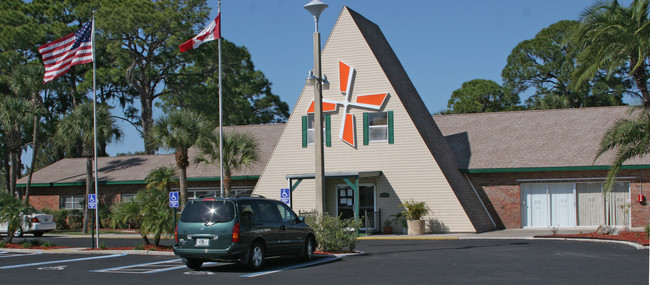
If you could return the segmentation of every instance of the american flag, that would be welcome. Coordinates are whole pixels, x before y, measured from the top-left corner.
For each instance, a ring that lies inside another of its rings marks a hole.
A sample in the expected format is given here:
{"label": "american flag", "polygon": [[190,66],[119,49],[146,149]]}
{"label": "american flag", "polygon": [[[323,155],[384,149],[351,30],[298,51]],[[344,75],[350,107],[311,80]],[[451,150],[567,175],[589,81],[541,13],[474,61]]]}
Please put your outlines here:
{"label": "american flag", "polygon": [[79,30],[74,33],[69,34],[64,37],[39,47],[39,52],[42,56],[43,62],[45,66],[44,83],[51,81],[67,72],[74,65],[93,62],[92,31],[92,21],[83,24]]}

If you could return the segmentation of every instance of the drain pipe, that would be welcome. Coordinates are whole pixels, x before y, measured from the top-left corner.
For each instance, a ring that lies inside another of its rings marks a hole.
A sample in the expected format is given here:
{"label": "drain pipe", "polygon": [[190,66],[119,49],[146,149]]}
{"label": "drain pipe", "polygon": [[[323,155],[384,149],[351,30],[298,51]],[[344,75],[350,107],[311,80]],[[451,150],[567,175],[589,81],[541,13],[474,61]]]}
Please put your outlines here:
{"label": "drain pipe", "polygon": [[497,226],[484,203],[483,202],[476,189],[466,173],[463,173],[464,176],[470,185],[475,194],[480,202],[483,208],[487,214],[490,219],[490,220],[492,223],[494,228],[496,229]]}

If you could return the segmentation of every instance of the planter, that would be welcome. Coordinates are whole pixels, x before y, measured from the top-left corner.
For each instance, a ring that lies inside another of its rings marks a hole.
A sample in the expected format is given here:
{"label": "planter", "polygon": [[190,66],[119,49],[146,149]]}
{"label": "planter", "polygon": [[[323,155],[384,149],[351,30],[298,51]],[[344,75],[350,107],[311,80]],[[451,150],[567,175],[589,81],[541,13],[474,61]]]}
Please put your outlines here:
{"label": "planter", "polygon": [[407,220],[408,228],[408,235],[423,235],[425,232],[425,220]]}
{"label": "planter", "polygon": [[393,227],[391,226],[384,226],[383,229],[383,233],[386,234],[392,234],[393,230]]}

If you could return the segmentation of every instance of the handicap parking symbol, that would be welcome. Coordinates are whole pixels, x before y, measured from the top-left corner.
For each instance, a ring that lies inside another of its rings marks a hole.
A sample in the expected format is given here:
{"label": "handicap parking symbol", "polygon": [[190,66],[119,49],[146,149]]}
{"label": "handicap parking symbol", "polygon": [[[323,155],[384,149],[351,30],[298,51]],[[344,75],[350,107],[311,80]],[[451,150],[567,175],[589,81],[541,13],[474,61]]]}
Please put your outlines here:
{"label": "handicap parking symbol", "polygon": [[91,209],[96,209],[97,207],[97,203],[96,194],[89,194],[88,197],[88,208]]}
{"label": "handicap parking symbol", "polygon": [[290,206],[291,201],[291,196],[290,189],[286,188],[282,188],[281,191],[280,200],[286,204]]}
{"label": "handicap parking symbol", "polygon": [[177,208],[179,207],[179,192],[175,191],[173,191],[169,193],[169,203],[170,207]]}

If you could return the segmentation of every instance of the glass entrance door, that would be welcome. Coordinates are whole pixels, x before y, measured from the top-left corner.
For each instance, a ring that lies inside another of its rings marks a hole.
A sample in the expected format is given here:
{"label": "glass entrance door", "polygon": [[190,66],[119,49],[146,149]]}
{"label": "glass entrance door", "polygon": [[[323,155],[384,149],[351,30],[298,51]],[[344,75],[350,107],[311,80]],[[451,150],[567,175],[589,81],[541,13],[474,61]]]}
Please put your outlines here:
{"label": "glass entrance door", "polygon": [[[359,187],[360,198],[359,196],[359,217],[362,222],[362,229],[368,228],[369,229],[375,229],[376,220],[375,219],[375,187],[371,184],[362,184]],[[346,184],[337,185],[337,213],[342,219],[347,218],[354,218],[354,192],[352,188]],[[368,224],[366,227],[366,221],[365,216],[368,212]]]}

